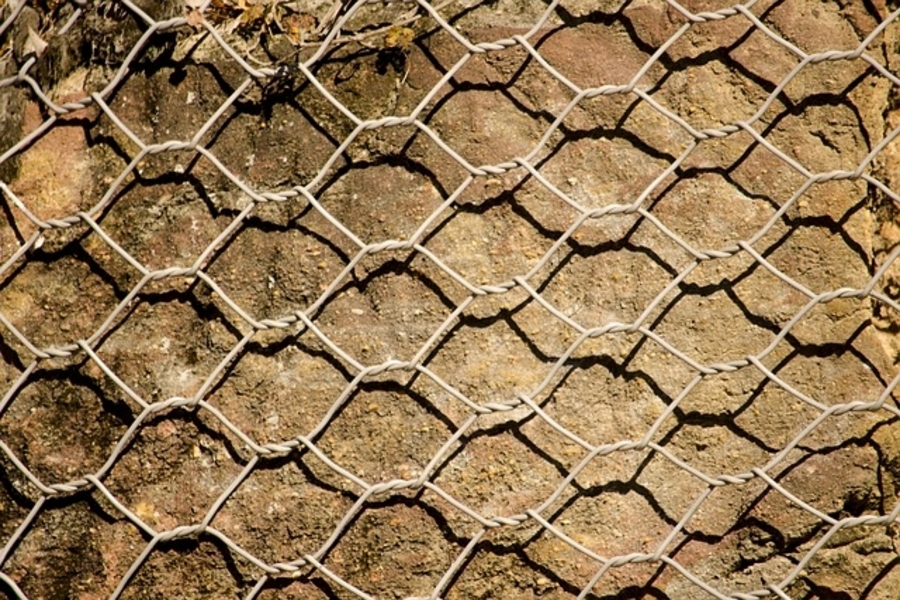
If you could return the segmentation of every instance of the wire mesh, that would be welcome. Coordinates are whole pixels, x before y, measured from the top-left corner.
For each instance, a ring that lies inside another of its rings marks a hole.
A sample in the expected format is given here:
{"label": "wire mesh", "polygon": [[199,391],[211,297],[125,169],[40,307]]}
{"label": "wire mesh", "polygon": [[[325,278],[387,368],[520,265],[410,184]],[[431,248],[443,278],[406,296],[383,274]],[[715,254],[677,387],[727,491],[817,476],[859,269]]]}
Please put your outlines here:
{"label": "wire mesh", "polygon": [[[894,150],[894,13],[877,3],[759,2],[713,7],[677,2],[397,3],[84,3],[6,2],[2,16],[0,182],[5,214],[0,291],[4,395],[0,407],[0,447],[3,457],[1,585],[11,597],[602,597],[893,597],[896,593],[896,407],[892,338],[897,315],[891,162]],[[808,138],[831,154],[806,152]]]}

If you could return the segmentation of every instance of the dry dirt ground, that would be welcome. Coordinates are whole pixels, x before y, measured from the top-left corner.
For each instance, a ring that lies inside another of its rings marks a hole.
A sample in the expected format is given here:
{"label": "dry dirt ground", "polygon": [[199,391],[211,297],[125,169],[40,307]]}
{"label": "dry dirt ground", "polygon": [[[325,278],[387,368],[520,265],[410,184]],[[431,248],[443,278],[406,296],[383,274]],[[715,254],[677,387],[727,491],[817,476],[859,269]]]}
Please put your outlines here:
{"label": "dry dirt ground", "polygon": [[[555,75],[520,44],[474,56],[446,80],[467,49],[431,16],[408,24],[415,38],[396,46],[383,30],[330,50],[310,67],[322,90],[294,67],[240,90],[248,74],[210,37],[185,28],[156,35],[105,103],[70,112],[0,165],[0,262],[6,262],[37,230],[17,201],[43,222],[89,212],[98,229],[79,219],[52,230],[0,273],[0,442],[0,570],[30,598],[108,598],[150,542],[153,534],[199,523],[225,497],[209,524],[231,542],[207,533],[158,543],[127,584],[124,598],[232,598],[248,596],[264,572],[247,555],[271,566],[315,555],[327,572],[308,565],[264,581],[257,598],[357,598],[327,573],[376,598],[428,597],[444,576],[444,599],[619,598],[713,598],[675,566],[655,560],[612,567],[591,586],[604,557],[661,552],[720,594],[750,593],[784,581],[787,598],[896,598],[900,593],[896,526],[858,525],[828,536],[832,521],[891,513],[900,493],[900,428],[889,410],[846,412],[815,421],[831,405],[893,399],[898,311],[871,297],[834,298],[805,311],[811,293],[865,288],[900,240],[893,200],[870,181],[843,178],[809,186],[785,156],[815,173],[855,169],[897,124],[893,82],[863,59],[817,62],[777,89],[800,60],[743,16],[694,25],[647,68],[635,89],[700,131],[748,120],[773,97],[753,126],[768,146],[744,131],[696,142],[688,130],[635,92],[584,98],[556,124],[579,88],[627,84],[687,20],[660,0],[563,2],[528,42]],[[100,3],[42,55],[32,74],[58,104],[104,89],[141,34],[137,20],[116,4]],[[882,1],[765,0],[751,11],[770,30],[806,53],[856,49],[890,14]],[[542,1],[452,2],[439,12],[471,44],[527,35],[548,5]],[[0,87],[0,157],[51,115],[25,84]],[[0,42],[5,77],[20,69],[27,25],[45,17],[27,8]],[[363,34],[411,9],[398,3],[370,5],[346,25]],[[899,191],[897,143],[890,143],[865,168],[873,178]],[[872,38],[866,50],[876,63],[898,73],[895,23]],[[290,66],[313,55],[274,34],[254,53]],[[132,166],[139,149],[124,127],[146,144],[198,138],[208,155],[187,149],[148,155]],[[361,132],[336,154],[361,121],[414,112],[435,138],[411,123]],[[365,486],[423,475],[445,495],[418,485],[363,497]],[[216,287],[190,274],[141,284],[143,272],[196,264]],[[532,173],[520,166],[470,178],[466,168],[509,163],[535,149]],[[645,331],[618,330],[580,341],[580,330],[640,319]],[[201,399],[201,408],[174,407],[139,419],[144,406],[174,398]],[[254,204],[239,182],[258,194],[308,187],[309,193]],[[45,485],[80,482],[51,494],[29,520],[42,494],[12,457]],[[583,212],[642,199],[643,213],[614,211],[581,221]],[[900,296],[900,271],[890,267],[872,289]],[[361,245],[413,239],[418,250],[400,244],[359,258]],[[595,455],[588,450],[644,439],[656,444]],[[361,367],[409,362],[415,366],[359,376]],[[143,3],[156,19],[179,14],[180,7]],[[82,477],[100,472],[102,484],[130,516]],[[729,2],[684,1],[690,11],[719,10]],[[295,446],[259,458],[251,443]],[[35,360],[34,349],[69,348],[66,356]],[[244,317],[288,321],[257,332]],[[746,482],[711,487],[708,478],[749,475]],[[764,353],[758,365],[706,369]],[[698,253],[724,249],[722,257],[697,262]],[[247,41],[229,34],[239,53]],[[329,6],[310,4],[319,19]]]}

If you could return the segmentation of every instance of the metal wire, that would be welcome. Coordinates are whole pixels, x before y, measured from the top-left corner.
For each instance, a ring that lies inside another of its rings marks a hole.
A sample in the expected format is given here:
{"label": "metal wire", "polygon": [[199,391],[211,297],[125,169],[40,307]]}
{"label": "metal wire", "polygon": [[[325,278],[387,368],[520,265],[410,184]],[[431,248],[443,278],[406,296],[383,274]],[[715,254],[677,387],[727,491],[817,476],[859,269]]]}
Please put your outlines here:
{"label": "metal wire", "polygon": [[[595,571],[576,597],[589,598],[600,581],[622,566],[649,563],[674,570],[701,592],[717,598],[790,597],[787,592],[830,539],[851,528],[893,525],[900,511],[900,503],[877,515],[836,517],[799,498],[780,482],[779,465],[814,433],[845,414],[884,413],[887,420],[900,415],[891,397],[900,377],[893,377],[878,397],[830,404],[796,389],[765,361],[820,306],[854,298],[900,312],[897,302],[883,291],[885,275],[900,253],[894,249],[863,286],[814,291],[778,269],[757,246],[814,185],[858,179],[896,203],[900,197],[873,174],[873,164],[900,132],[900,127],[887,133],[853,169],[815,172],[787,153],[762,133],[761,120],[789,84],[813,64],[857,60],[898,88],[900,80],[869,52],[900,11],[892,13],[854,49],[807,53],[759,18],[752,1],[715,11],[692,12],[674,0],[665,2],[683,23],[623,85],[578,86],[541,55],[534,41],[565,2],[552,0],[527,33],[473,44],[447,18],[439,7],[417,0],[415,10],[402,13],[406,25],[417,15],[431,20],[458,43],[464,53],[408,114],[366,120],[357,116],[317,79],[315,68],[337,44],[358,39],[345,33],[368,0],[344,7],[323,39],[307,44],[315,49],[295,68],[331,106],[352,123],[352,129],[308,183],[274,191],[260,190],[234,173],[202,142],[228,111],[240,111],[240,100],[256,82],[274,81],[283,75],[277,66],[254,67],[207,18],[197,26],[244,72],[244,79],[190,139],[149,143],[114,112],[111,101],[132,74],[135,61],[167,32],[190,30],[186,16],[156,21],[131,0],[115,1],[143,24],[142,33],[103,88],[75,101],[56,102],[34,74],[41,58],[27,55],[14,75],[0,81],[0,91],[11,86],[27,89],[43,114],[41,124],[0,152],[0,166],[23,155],[64,117],[97,109],[138,149],[129,162],[88,210],[45,220],[7,181],[0,181],[0,194],[11,208],[32,223],[36,229],[0,267],[0,276],[12,277],[52,231],[84,225],[140,276],[93,333],[62,345],[41,347],[20,330],[0,303],[3,338],[21,344],[31,356],[0,402],[0,416],[5,415],[40,364],[57,359],[84,359],[97,366],[138,412],[98,470],[63,481],[46,481],[36,476],[7,440],[0,439],[0,450],[14,470],[39,492],[36,501],[0,549],[0,579],[13,597],[27,597],[13,577],[3,569],[52,499],[90,492],[106,501],[143,535],[144,548],[120,577],[111,597],[118,598],[135,585],[135,576],[165,544],[181,539],[212,539],[250,565],[257,575],[245,597],[254,599],[279,579],[317,575],[354,597],[374,597],[350,581],[327,559],[363,511],[386,498],[429,490],[475,527],[430,592],[429,599],[447,597],[490,531],[529,524],[595,562]],[[348,147],[368,131],[401,126],[416,128],[466,173],[464,179],[408,238],[367,243],[324,206],[317,190]],[[637,196],[593,209],[556,186],[540,169],[540,157],[569,116],[588,100],[606,95],[639,99],[694,140],[676,159]],[[137,298],[160,285],[180,290],[184,282],[206,284],[243,322],[244,332],[192,395],[154,399],[130,386],[97,351],[110,331],[129,319]],[[104,226],[104,218],[142,161],[154,154],[188,152],[204,157],[247,198],[248,202],[190,265],[153,269],[128,252]],[[696,241],[677,233],[648,204],[662,182],[672,178],[702,142],[744,133],[804,179],[795,192],[766,223],[747,238],[719,248],[698,248]],[[528,153],[496,164],[475,165],[467,161],[424,117],[444,87],[475,57],[518,47],[573,96]],[[269,203],[294,203],[311,208],[356,247],[353,255],[307,307],[273,318],[263,318],[242,305],[209,273],[209,266],[261,206]],[[640,84],[690,28],[742,18],[798,61],[750,118],[717,128],[699,129],[659,101]],[[549,413],[542,399],[590,340],[625,335],[651,341],[695,374],[642,437],[598,445],[582,438]],[[559,252],[588,223],[626,214],[645,222],[692,257],[630,322],[583,323],[543,295],[537,276],[551,267]],[[162,529],[154,526],[112,492],[106,479],[143,430],[158,419],[181,412],[209,416],[245,446],[248,458],[215,502],[192,522]],[[511,172],[531,177],[576,212],[577,217],[529,270],[487,285],[473,283],[428,244],[428,235],[439,218],[477,181]],[[680,563],[676,543],[716,489],[759,483],[823,525],[823,533],[782,578],[753,590],[721,589]],[[466,295],[408,360],[393,359],[369,365],[336,342],[321,327],[317,316],[366,258],[393,253],[422,258],[465,290]],[[416,374],[447,393],[467,416],[419,473],[408,478],[384,480],[355,474],[316,442],[363,384],[390,372]],[[598,457],[650,451],[705,487],[660,543],[648,551],[611,556],[572,537],[552,512],[571,485]],[[707,473],[671,450],[659,432],[704,378],[747,369],[759,371],[767,380],[817,414],[764,464],[734,473]],[[232,376],[230,368],[247,346],[272,329],[313,336],[348,368],[349,382],[315,428],[280,441],[260,443],[208,398],[215,386]],[[709,364],[658,331],[652,318],[702,263],[726,260],[739,255],[796,291],[806,302],[759,353]],[[553,321],[575,333],[575,339],[530,393],[483,403],[474,400],[429,365],[429,357],[478,298],[522,292]],[[352,491],[352,507],[336,516],[333,531],[314,552],[269,563],[228,537],[214,524],[221,509],[262,465],[300,452],[312,454]],[[542,501],[517,514],[483,514],[437,483],[435,474],[490,415],[512,411],[534,417],[580,449],[581,458]],[[29,3],[9,3],[0,28],[0,41]],[[87,8],[77,7],[59,30],[64,36]]]}

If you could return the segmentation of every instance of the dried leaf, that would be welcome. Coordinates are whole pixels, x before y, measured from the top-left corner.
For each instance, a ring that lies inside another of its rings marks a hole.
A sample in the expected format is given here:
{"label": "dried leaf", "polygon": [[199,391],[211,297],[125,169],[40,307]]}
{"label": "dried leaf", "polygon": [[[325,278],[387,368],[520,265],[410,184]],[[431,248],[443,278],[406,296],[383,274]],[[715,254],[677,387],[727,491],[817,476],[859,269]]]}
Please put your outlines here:
{"label": "dried leaf", "polygon": [[24,46],[24,55],[26,56],[33,53],[38,57],[42,55],[49,44],[41,38],[30,26],[28,32],[28,37]]}
{"label": "dried leaf", "polygon": [[211,0],[207,8],[206,13],[207,18],[214,24],[220,24],[224,22],[233,20],[239,15],[240,11],[232,2],[228,2],[224,0]]}
{"label": "dried leaf", "polygon": [[241,23],[246,26],[251,26],[264,19],[265,15],[265,8],[261,5],[257,4],[246,7],[248,8],[241,14]]}
{"label": "dried leaf", "polygon": [[298,44],[303,41],[304,33],[301,24],[301,19],[299,15],[293,14],[285,16],[282,23],[283,30],[291,42]]}
{"label": "dried leaf", "polygon": [[315,16],[307,12],[303,12],[298,15],[299,25],[300,30],[308,33],[314,31],[318,26],[318,22]]}
{"label": "dried leaf", "polygon": [[201,28],[204,21],[204,16],[198,9],[194,8],[186,9],[186,20],[188,24],[195,29]]}
{"label": "dried leaf", "polygon": [[410,51],[409,50],[415,38],[415,31],[411,28],[399,26],[394,26],[389,29],[384,38],[384,46],[388,49],[398,49],[404,52]]}
{"label": "dried leaf", "polygon": [[209,3],[209,0],[184,0],[185,8],[185,17],[188,24],[195,29],[199,29],[202,25],[204,21],[204,17],[203,13]]}

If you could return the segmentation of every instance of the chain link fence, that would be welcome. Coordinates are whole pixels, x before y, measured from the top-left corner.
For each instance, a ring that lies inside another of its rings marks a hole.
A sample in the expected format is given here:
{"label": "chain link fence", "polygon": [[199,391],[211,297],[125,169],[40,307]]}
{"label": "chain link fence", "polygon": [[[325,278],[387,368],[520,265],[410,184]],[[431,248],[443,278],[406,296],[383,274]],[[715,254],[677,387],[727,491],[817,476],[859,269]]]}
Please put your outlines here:
{"label": "chain link fence", "polygon": [[4,218],[0,233],[0,384],[0,590],[16,598],[182,597],[309,598],[894,598],[900,591],[896,545],[900,463],[895,336],[899,324],[896,213],[896,16],[878,2],[495,1],[491,2],[105,2],[6,1],[0,19],[0,193]]}

